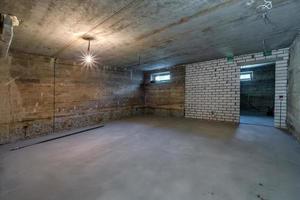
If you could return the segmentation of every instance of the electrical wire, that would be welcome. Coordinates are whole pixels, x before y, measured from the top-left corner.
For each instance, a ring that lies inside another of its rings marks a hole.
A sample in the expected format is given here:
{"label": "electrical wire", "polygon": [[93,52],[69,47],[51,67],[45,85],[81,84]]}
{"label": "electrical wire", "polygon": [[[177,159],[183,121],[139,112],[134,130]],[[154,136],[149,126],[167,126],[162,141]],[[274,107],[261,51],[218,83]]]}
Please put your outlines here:
{"label": "electrical wire", "polygon": [[273,6],[272,1],[264,0],[264,4],[258,6],[257,9],[262,10],[271,10]]}

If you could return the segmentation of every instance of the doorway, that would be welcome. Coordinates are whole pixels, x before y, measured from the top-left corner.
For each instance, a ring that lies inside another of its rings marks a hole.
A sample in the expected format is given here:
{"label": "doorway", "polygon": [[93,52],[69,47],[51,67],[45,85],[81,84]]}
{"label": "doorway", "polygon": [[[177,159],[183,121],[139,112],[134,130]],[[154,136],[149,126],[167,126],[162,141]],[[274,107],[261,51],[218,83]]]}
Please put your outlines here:
{"label": "doorway", "polygon": [[240,123],[257,125],[270,126],[274,126],[274,116],[275,94],[275,64],[274,63],[270,64],[265,64],[247,65],[241,67],[240,80]]}

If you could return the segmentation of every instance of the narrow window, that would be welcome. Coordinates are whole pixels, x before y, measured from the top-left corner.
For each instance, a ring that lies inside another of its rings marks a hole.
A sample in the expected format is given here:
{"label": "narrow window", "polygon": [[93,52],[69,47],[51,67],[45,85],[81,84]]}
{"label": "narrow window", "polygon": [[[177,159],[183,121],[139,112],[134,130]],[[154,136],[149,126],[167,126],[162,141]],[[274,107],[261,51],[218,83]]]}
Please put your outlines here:
{"label": "narrow window", "polygon": [[249,81],[253,80],[253,72],[252,71],[248,71],[246,72],[241,72],[240,76],[240,80],[243,81]]}
{"label": "narrow window", "polygon": [[151,75],[151,82],[166,82],[170,81],[171,77],[169,70],[168,72],[155,73]]}

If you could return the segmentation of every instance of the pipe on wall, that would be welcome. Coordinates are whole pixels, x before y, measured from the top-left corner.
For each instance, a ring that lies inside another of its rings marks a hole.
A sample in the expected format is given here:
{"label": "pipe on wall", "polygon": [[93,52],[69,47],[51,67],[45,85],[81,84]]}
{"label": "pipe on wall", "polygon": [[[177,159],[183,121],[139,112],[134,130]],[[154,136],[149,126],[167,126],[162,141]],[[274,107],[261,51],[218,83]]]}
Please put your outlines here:
{"label": "pipe on wall", "polygon": [[13,39],[14,33],[14,26],[18,26],[19,24],[19,22],[16,16],[6,15],[8,14],[1,14],[0,12],[0,41],[1,39],[0,46],[0,58],[7,57]]}

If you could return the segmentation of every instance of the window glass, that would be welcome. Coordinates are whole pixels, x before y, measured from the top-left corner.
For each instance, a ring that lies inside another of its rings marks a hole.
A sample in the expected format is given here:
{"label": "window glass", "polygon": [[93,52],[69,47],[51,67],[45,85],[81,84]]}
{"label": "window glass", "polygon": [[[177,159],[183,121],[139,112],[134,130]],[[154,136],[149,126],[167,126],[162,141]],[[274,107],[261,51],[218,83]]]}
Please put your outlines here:
{"label": "window glass", "polygon": [[249,81],[253,79],[253,72],[251,71],[247,72],[241,72],[240,76],[240,80],[243,81]]}
{"label": "window glass", "polygon": [[171,77],[170,72],[162,72],[160,73],[155,73],[151,75],[151,81],[157,82],[161,82],[170,81]]}

